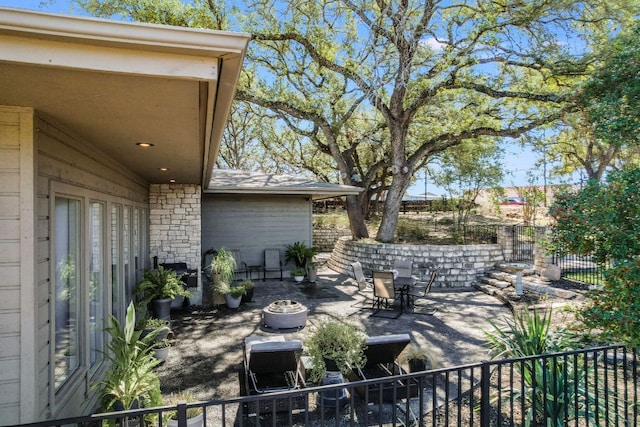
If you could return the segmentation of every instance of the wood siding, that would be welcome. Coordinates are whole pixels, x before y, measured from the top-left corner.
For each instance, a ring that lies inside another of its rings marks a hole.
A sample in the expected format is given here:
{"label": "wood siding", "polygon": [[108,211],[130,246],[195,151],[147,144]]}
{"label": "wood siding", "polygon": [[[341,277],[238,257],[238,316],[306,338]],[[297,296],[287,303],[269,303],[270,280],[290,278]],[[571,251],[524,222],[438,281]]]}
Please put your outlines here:
{"label": "wood siding", "polygon": [[51,417],[56,418],[78,415],[92,409],[90,399],[94,393],[86,393],[90,386],[87,382],[88,374],[71,378],[63,393],[55,394],[50,383],[51,361],[51,321],[50,316],[52,311],[50,297],[54,279],[50,277],[50,249],[52,245],[50,241],[50,194],[52,183],[72,185],[81,195],[84,191],[103,200],[129,201],[134,205],[148,206],[148,184],[133,173],[92,148],[90,143],[82,140],[71,132],[45,118],[36,117],[38,163],[37,197],[38,205],[37,228],[38,232],[36,278],[37,293],[36,328],[37,370],[38,374],[35,392],[38,400],[37,418],[42,419]]}
{"label": "wood siding", "polygon": [[0,415],[0,424],[7,425],[23,422],[25,412],[33,411],[35,399],[33,391],[36,376],[34,372],[35,360],[33,325],[34,299],[33,286],[20,287],[25,283],[33,283],[34,271],[33,266],[34,256],[35,222],[33,218],[34,209],[33,110],[26,108],[0,107]]}
{"label": "wood siding", "polygon": [[312,233],[311,202],[302,196],[282,196],[226,195],[203,194],[202,203],[202,248],[203,252],[213,247],[217,249],[223,246],[232,249],[239,249],[244,262],[250,265],[263,265],[264,248],[280,248],[284,263],[284,245],[300,241],[311,243]]}

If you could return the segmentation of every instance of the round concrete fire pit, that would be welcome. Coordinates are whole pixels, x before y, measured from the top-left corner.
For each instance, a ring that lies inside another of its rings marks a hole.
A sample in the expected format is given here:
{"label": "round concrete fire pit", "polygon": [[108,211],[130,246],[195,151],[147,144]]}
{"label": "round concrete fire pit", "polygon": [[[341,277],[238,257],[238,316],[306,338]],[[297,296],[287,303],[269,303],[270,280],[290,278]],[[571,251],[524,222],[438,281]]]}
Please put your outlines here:
{"label": "round concrete fire pit", "polygon": [[263,324],[267,327],[274,329],[281,329],[302,328],[306,325],[307,313],[307,307],[296,301],[290,300],[279,300],[270,304],[263,309]]}

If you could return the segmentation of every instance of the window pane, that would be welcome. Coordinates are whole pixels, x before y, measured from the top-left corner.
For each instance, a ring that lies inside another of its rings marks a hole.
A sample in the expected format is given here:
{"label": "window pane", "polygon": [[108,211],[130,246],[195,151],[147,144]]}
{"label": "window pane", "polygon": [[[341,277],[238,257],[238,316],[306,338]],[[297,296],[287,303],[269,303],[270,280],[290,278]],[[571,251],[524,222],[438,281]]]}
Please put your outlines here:
{"label": "window pane", "polygon": [[100,359],[104,344],[103,331],[105,326],[104,321],[104,273],[103,269],[104,261],[104,230],[103,226],[104,220],[104,206],[100,203],[94,202],[90,204],[89,227],[89,243],[90,247],[89,260],[89,332],[90,344],[89,348],[90,362],[91,367]]}
{"label": "window pane", "polygon": [[112,314],[121,321],[124,320],[121,283],[122,274],[120,266],[120,258],[122,250],[121,243],[121,217],[122,207],[118,205],[113,205],[111,211],[111,237],[112,241],[111,248],[112,282]]}
{"label": "window pane", "polygon": [[122,245],[123,257],[124,277],[125,301],[131,300],[132,298],[133,285],[131,261],[130,253],[131,241],[130,226],[131,208],[125,206],[123,210],[123,222],[122,226],[123,236]]}
{"label": "window pane", "polygon": [[63,198],[55,198],[55,260],[56,264],[55,291],[55,335],[54,339],[55,351],[55,366],[54,375],[56,389],[64,382],[79,365],[79,330],[79,320],[78,316],[79,300],[78,283],[80,246],[79,241],[81,226],[81,206],[79,201]]}

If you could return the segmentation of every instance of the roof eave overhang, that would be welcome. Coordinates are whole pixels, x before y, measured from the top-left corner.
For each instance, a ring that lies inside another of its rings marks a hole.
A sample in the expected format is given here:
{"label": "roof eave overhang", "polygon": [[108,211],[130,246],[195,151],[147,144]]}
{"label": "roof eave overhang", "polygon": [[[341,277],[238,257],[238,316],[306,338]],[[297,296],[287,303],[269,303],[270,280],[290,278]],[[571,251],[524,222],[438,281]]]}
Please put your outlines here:
{"label": "roof eave overhang", "polygon": [[[203,30],[142,23],[136,23],[66,15],[60,15],[0,7],[0,36],[5,47],[11,46],[12,62],[38,66],[154,77],[164,77],[200,82],[200,97],[196,108],[200,117],[199,144],[203,147],[201,165],[192,165],[203,172],[200,181],[203,188],[209,185],[212,170],[235,92],[250,35],[245,33]],[[52,45],[56,48],[56,55],[46,54],[51,51]]]}

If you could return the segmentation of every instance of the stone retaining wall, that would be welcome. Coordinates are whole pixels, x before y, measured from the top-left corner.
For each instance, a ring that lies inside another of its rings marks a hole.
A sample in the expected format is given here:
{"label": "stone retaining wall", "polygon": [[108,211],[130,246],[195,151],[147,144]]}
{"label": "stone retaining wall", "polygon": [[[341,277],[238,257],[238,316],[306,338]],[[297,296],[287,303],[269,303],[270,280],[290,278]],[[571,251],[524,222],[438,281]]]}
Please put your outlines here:
{"label": "stone retaining wall", "polygon": [[468,245],[406,245],[374,243],[354,241],[349,237],[342,237],[336,242],[327,266],[336,271],[353,277],[353,273],[350,264],[356,261],[360,261],[365,271],[392,269],[393,260],[412,260],[414,269],[423,264],[432,263],[441,268],[434,286],[443,288],[466,287],[472,286],[476,281],[477,276],[493,268],[496,263],[504,261],[503,248],[498,244]]}
{"label": "stone retaining wall", "polygon": [[347,236],[351,236],[351,232],[349,229],[341,228],[313,228],[313,245],[317,247],[320,252],[331,252],[339,238]]}

